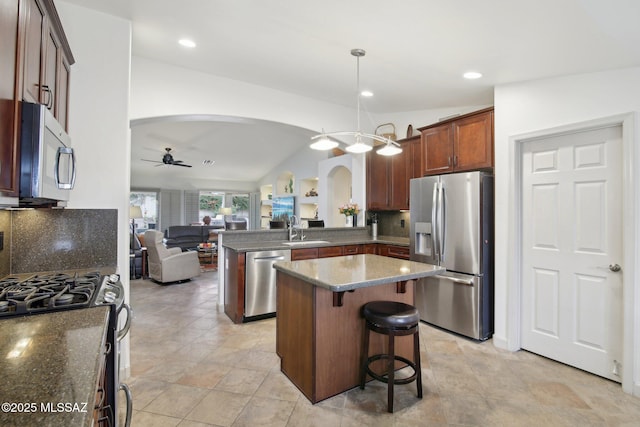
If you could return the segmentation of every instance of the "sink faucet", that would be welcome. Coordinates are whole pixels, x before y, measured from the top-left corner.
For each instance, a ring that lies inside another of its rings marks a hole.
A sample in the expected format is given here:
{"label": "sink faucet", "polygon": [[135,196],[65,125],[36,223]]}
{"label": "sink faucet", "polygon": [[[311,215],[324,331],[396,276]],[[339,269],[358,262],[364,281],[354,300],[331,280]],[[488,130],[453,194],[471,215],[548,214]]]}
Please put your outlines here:
{"label": "sink faucet", "polygon": [[294,215],[292,215],[289,220],[288,235],[289,241],[293,241],[294,238],[297,237],[297,232],[294,231],[294,225],[297,221],[297,217]]}
{"label": "sink faucet", "polygon": [[294,228],[297,224],[297,229],[300,231],[299,238],[300,241],[303,241],[305,238],[304,232],[299,221],[295,215],[292,215],[290,218],[288,231],[289,241],[293,241],[295,237],[298,237],[298,231],[297,233]]}

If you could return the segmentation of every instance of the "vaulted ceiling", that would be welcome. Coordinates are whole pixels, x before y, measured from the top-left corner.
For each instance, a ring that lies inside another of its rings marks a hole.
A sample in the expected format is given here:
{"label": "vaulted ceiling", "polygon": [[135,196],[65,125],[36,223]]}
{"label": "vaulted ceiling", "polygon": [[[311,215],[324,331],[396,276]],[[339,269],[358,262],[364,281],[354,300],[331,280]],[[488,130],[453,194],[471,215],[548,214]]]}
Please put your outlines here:
{"label": "vaulted ceiling", "polygon": [[[544,0],[534,1],[406,0],[393,2],[386,0],[328,0],[320,2],[293,0],[262,1],[258,0],[180,0],[61,0],[126,18],[132,21],[132,51],[134,55],[349,107],[354,105],[354,60],[349,54],[350,48],[364,48],[368,54],[361,61],[361,87],[375,92],[366,102],[367,111],[378,114],[473,105],[492,104],[494,86],[515,82],[640,65],[640,2],[636,0]],[[217,166],[228,165],[226,176],[232,179],[258,179],[298,148],[300,137],[308,138],[310,131],[267,122],[218,120],[209,122],[151,121],[132,129],[132,168],[145,166],[151,174],[164,168],[139,163],[141,158],[160,158],[165,145],[174,148],[176,157],[185,160],[215,157]],[[209,134],[233,133],[246,153],[256,153],[243,166],[256,173],[248,175],[232,165],[237,159],[224,159],[199,142]],[[261,152],[253,133],[263,125],[265,132],[275,132],[282,144],[276,154]],[[190,51],[178,45],[177,40],[184,37],[194,40],[198,46]],[[468,80],[461,77],[466,71],[477,71],[483,73],[482,79]],[[289,136],[298,140],[297,145],[289,142]]]}

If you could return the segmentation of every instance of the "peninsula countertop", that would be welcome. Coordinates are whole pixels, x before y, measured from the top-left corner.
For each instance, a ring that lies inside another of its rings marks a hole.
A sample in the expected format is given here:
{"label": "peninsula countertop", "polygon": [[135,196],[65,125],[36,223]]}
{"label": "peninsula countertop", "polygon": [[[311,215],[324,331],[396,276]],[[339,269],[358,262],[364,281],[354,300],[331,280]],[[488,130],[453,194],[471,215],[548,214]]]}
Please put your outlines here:
{"label": "peninsula countertop", "polygon": [[90,426],[93,422],[93,414],[97,383],[104,356],[104,346],[108,326],[109,306],[98,307],[0,319],[0,376],[2,380],[0,395],[4,408],[0,415],[0,425]]}
{"label": "peninsula countertop", "polygon": [[[296,240],[294,246],[288,245],[286,240],[257,240],[224,242],[223,247],[239,252],[259,251],[268,250],[296,249],[345,245],[366,244],[383,244],[409,247],[409,238],[390,236],[379,236],[375,238],[367,235],[361,236],[350,236],[337,238],[333,236],[329,237],[309,237],[307,242],[301,242]],[[304,232],[308,232],[307,228]]]}
{"label": "peninsula countertop", "polygon": [[333,292],[341,292],[395,282],[417,279],[444,273],[445,269],[435,265],[369,254],[353,255],[293,261],[279,261],[274,264],[274,268],[279,271],[285,273],[309,283],[329,290]]}

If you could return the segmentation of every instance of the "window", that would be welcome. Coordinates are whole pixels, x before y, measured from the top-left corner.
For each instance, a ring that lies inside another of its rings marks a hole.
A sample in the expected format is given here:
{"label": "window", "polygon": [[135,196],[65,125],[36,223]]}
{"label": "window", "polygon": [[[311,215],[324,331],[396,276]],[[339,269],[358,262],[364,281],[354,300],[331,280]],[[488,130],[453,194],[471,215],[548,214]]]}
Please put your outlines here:
{"label": "window", "polygon": [[249,195],[245,193],[241,194],[231,194],[232,208],[232,213],[238,217],[249,218]]}
{"label": "window", "polygon": [[136,206],[140,207],[142,214],[142,218],[133,218],[136,230],[139,233],[147,229],[156,229],[158,221],[158,193],[153,191],[136,191],[130,193],[130,207]]}
{"label": "window", "polygon": [[201,191],[199,197],[199,215],[200,221],[205,216],[209,216],[214,219],[219,213],[219,209],[223,207],[224,196],[224,192]]}
{"label": "window", "polygon": [[199,215],[200,221],[207,215],[213,218],[222,218],[220,211],[221,208],[231,208],[234,219],[239,218],[249,218],[249,193],[226,193],[223,191],[199,191]]}

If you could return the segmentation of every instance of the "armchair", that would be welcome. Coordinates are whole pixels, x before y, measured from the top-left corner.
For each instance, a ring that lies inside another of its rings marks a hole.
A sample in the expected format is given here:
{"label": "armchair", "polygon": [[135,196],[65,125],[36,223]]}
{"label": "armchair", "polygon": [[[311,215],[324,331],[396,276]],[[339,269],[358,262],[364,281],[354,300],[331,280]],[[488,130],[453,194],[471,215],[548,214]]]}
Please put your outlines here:
{"label": "armchair", "polygon": [[147,245],[149,272],[149,276],[153,279],[161,283],[173,282],[187,280],[200,275],[200,266],[197,253],[192,251],[184,252],[178,247],[172,248],[166,248],[163,243],[163,233],[155,230],[147,230],[144,236],[145,244]]}

